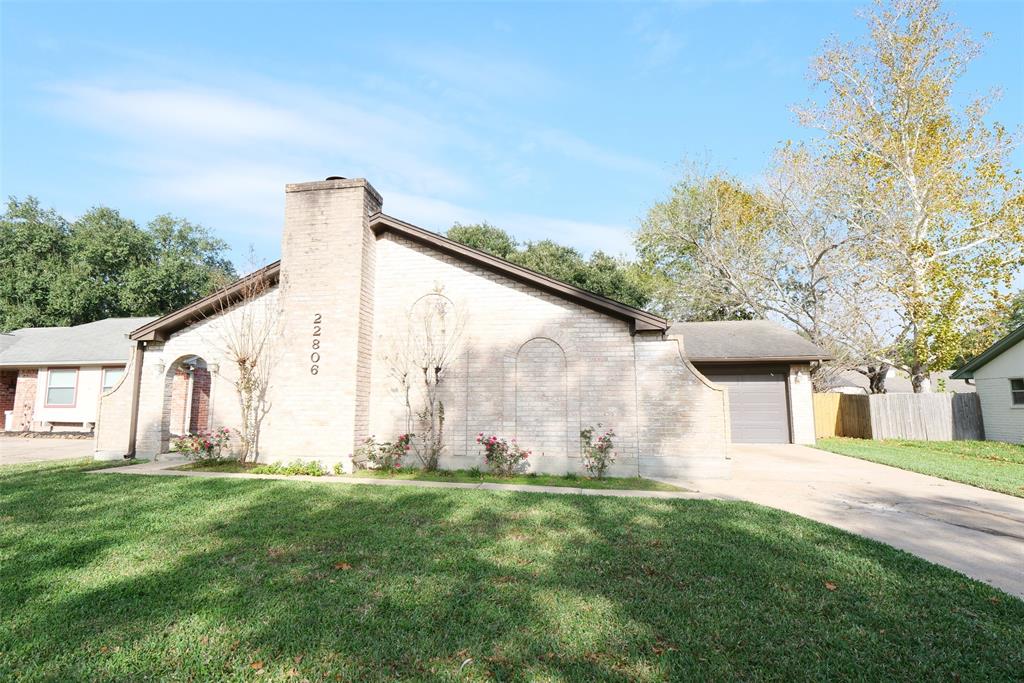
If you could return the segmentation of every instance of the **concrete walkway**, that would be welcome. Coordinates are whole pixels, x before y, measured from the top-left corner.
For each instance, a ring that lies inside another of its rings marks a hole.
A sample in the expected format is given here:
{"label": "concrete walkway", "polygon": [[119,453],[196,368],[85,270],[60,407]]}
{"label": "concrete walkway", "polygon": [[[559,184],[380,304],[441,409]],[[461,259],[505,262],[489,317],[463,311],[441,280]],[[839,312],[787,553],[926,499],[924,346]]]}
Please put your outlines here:
{"label": "concrete walkway", "polygon": [[717,498],[746,500],[794,513],[886,543],[988,583],[1024,599],[1024,499],[801,446],[785,445],[735,445],[733,449],[733,478],[726,480],[675,480],[671,483]]}
{"label": "concrete walkway", "polygon": [[3,435],[0,439],[0,465],[4,465],[51,461],[76,458],[93,457],[95,443],[93,439],[36,438],[7,437]]}
{"label": "concrete walkway", "polygon": [[340,477],[336,476],[280,475],[240,473],[204,472],[172,469],[188,462],[183,459],[162,455],[159,460],[121,467],[93,470],[90,474],[127,474],[161,476],[176,476],[206,478],[229,478],[304,481],[338,485],[359,485],[488,490],[618,497],[635,497],[669,499],[713,498],[714,496],[687,491],[656,491],[599,489],[552,486],[491,483],[486,482],[476,483],[407,480],[349,476]]}

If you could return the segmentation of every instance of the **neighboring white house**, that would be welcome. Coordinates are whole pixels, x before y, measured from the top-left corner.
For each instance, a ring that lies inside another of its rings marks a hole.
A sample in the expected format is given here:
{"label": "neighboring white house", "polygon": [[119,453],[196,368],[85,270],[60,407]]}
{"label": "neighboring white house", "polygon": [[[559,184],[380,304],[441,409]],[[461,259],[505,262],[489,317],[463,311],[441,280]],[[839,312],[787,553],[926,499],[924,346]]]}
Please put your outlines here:
{"label": "neighboring white house", "polygon": [[1005,336],[954,373],[953,379],[974,379],[980,399],[986,439],[1016,443],[1024,443],[1024,325]]}
{"label": "neighboring white house", "polygon": [[96,421],[100,395],[116,386],[120,381],[134,344],[128,340],[129,332],[153,318],[110,318],[72,327],[25,328],[0,335],[0,427],[5,431],[91,431]]}

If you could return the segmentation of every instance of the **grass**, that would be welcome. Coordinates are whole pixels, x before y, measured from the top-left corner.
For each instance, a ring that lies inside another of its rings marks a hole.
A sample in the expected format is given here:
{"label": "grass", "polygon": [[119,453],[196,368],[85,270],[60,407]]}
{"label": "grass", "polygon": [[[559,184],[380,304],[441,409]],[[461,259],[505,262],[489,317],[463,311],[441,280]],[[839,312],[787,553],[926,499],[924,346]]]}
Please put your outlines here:
{"label": "grass", "polygon": [[1024,446],[992,441],[952,441],[948,442],[887,440],[877,441],[845,438],[818,439],[817,447],[824,450],[942,478],[1024,498]]}
{"label": "grass", "polygon": [[[525,474],[508,477],[495,476],[484,472],[469,470],[440,471],[431,472],[415,469],[409,469],[398,472],[386,472],[378,470],[361,470],[349,475],[336,475],[347,479],[370,478],[467,483],[491,483],[518,484],[596,489],[638,490],[653,491],[682,491],[686,489],[666,483],[639,477],[609,477],[598,479],[569,475],[537,474]],[[254,467],[233,461],[209,463],[191,463],[175,468],[181,470],[213,472],[250,472]]]}
{"label": "grass", "polygon": [[0,466],[0,680],[228,680],[232,681],[523,680],[552,681],[777,680],[1019,680],[1024,664],[1024,602],[895,549],[792,515],[747,503],[580,497],[470,490],[324,486],[301,481],[159,477],[83,473],[87,465]]}

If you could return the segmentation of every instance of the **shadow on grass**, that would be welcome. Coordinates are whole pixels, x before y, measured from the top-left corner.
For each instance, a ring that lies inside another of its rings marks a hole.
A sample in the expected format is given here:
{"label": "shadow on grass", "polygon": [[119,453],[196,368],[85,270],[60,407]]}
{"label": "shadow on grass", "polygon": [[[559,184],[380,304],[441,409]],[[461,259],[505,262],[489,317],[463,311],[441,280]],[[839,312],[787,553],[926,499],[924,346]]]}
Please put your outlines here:
{"label": "shadow on grass", "polygon": [[562,680],[769,679],[1012,679],[1021,672],[1024,603],[916,558],[793,516],[743,503],[595,498],[465,491],[320,486],[294,482],[91,476],[66,468],[13,473],[0,477],[0,678],[97,679],[160,678],[294,680],[476,680],[485,678]]}

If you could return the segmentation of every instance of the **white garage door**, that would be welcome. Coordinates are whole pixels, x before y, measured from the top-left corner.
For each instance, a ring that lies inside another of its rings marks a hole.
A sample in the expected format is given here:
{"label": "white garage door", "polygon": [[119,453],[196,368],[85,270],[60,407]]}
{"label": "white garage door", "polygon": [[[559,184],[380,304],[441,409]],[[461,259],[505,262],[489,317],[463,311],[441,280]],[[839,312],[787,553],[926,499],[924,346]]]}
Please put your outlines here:
{"label": "white garage door", "polygon": [[732,442],[737,443],[790,443],[788,406],[786,392],[786,371],[780,369],[776,371],[754,372],[746,374],[723,374],[707,373],[708,379],[729,390],[729,399]]}

